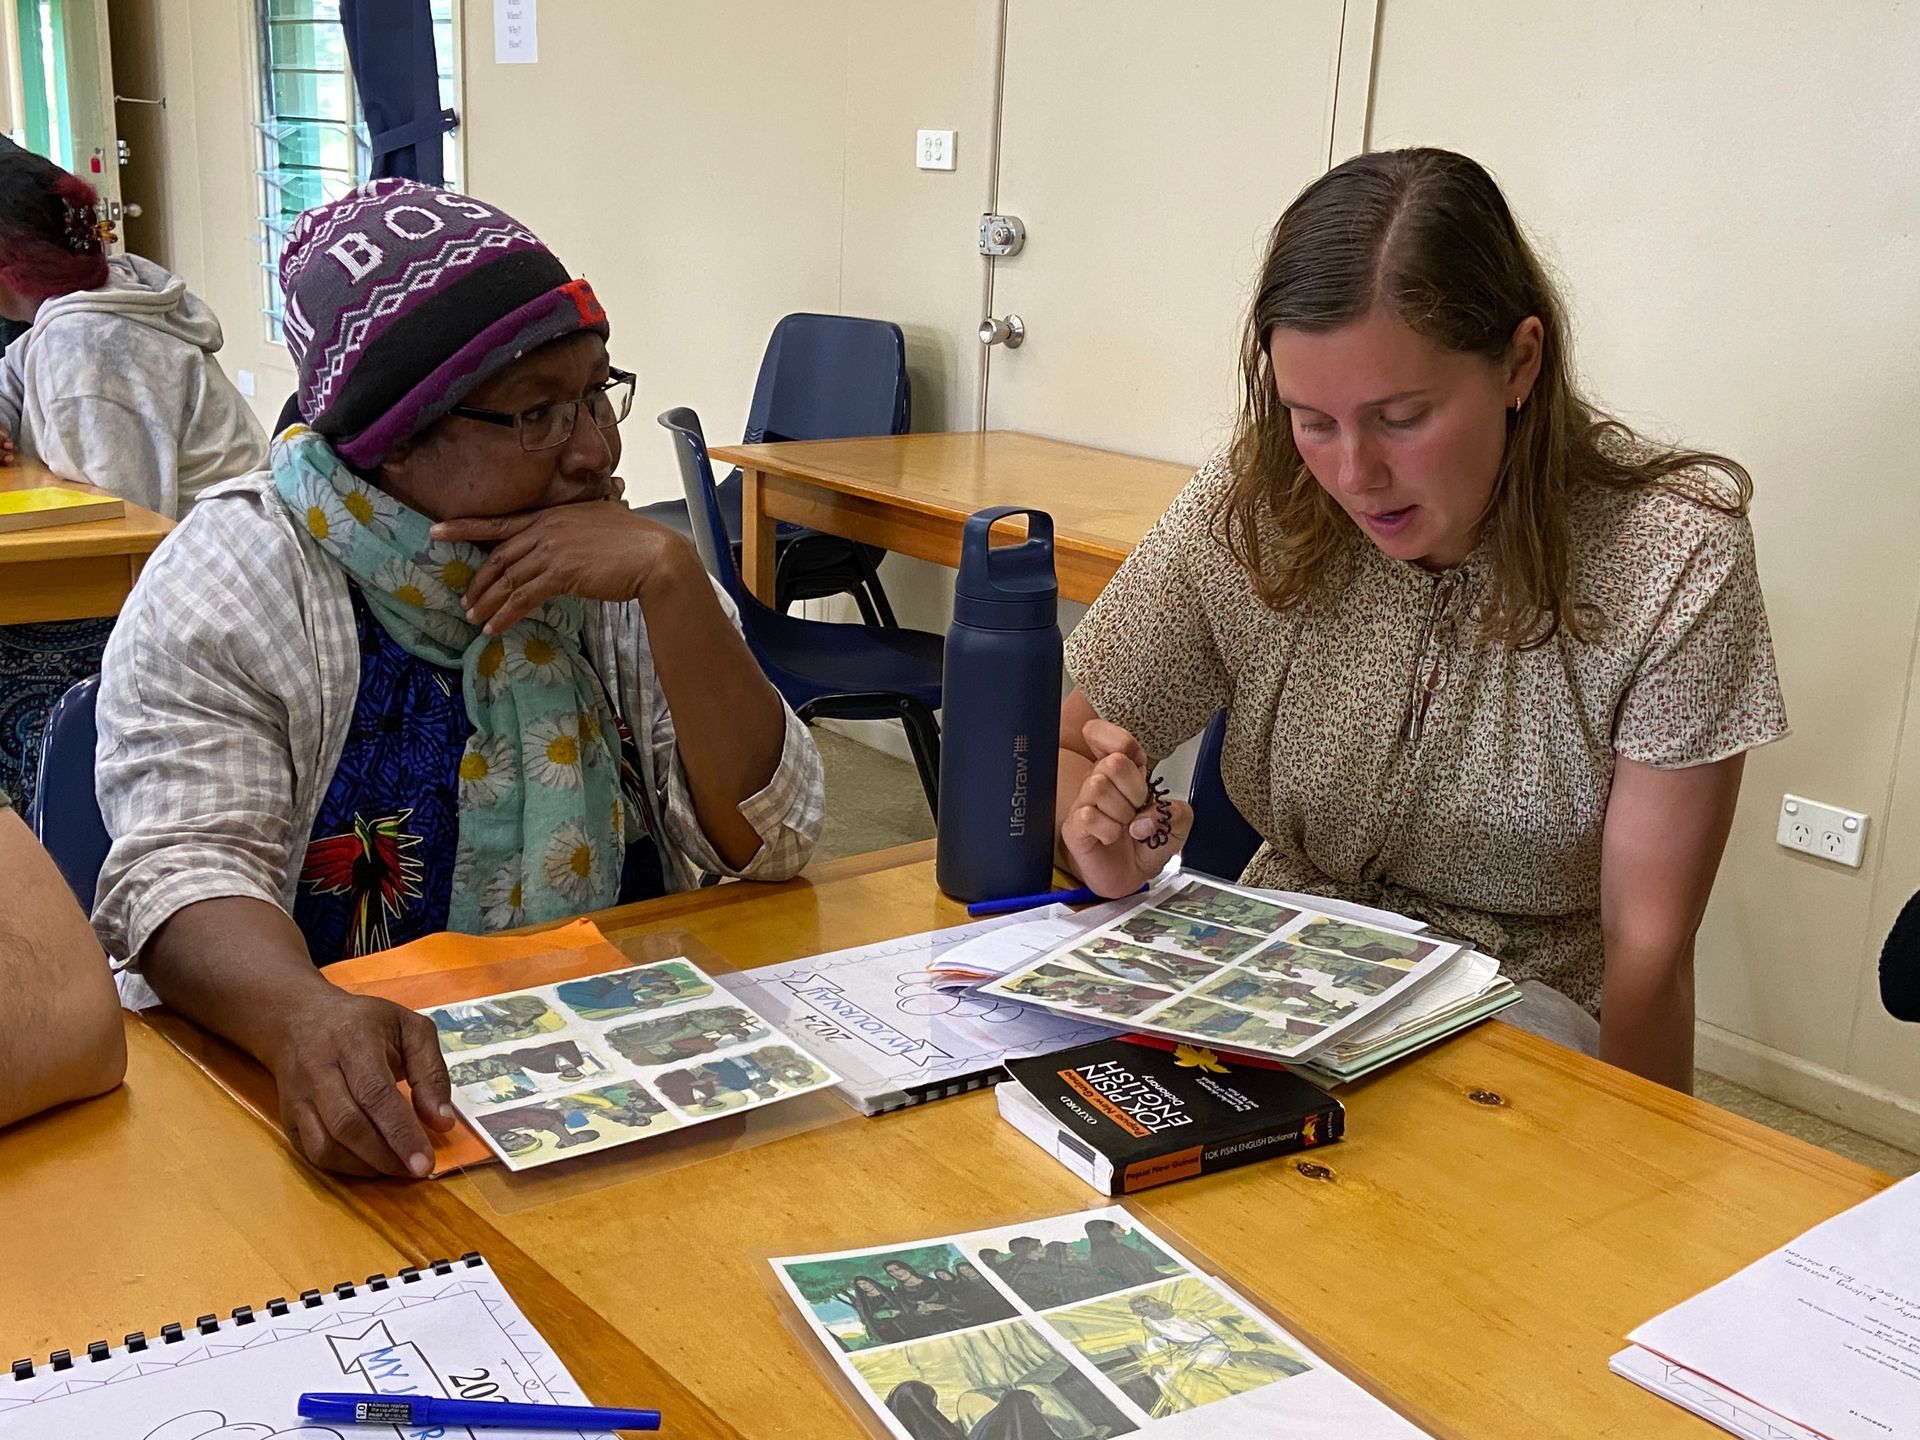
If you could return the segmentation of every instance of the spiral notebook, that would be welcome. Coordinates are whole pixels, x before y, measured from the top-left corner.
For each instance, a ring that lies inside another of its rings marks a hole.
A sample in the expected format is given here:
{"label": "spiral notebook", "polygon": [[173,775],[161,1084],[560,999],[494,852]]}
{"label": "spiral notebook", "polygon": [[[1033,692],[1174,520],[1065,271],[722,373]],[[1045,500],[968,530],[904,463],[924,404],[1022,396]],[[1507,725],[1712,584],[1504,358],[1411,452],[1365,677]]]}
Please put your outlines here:
{"label": "spiral notebook", "polygon": [[1004,1077],[1008,1057],[1049,1053],[1106,1037],[1112,1029],[1032,1007],[941,992],[932,971],[961,946],[987,947],[1004,968],[1022,962],[1093,923],[1060,905],[1041,913],[1011,915],[717,976],[718,983],[774,1027],[801,1040],[842,1077],[836,1091],[869,1117],[994,1084]]}
{"label": "spiral notebook", "polygon": [[[155,1335],[133,1332],[117,1347],[98,1339],[79,1352],[56,1351],[42,1363],[19,1359],[0,1380],[0,1438],[15,1440],[220,1440],[321,1440],[337,1432],[301,1421],[295,1408],[301,1392],[357,1392],[559,1404],[589,1404],[563,1365],[479,1254],[297,1296],[163,1326]],[[585,1440],[614,1440],[609,1431],[486,1429],[487,1440],[549,1440],[556,1435]],[[355,1426],[352,1436],[415,1436],[418,1427]]]}

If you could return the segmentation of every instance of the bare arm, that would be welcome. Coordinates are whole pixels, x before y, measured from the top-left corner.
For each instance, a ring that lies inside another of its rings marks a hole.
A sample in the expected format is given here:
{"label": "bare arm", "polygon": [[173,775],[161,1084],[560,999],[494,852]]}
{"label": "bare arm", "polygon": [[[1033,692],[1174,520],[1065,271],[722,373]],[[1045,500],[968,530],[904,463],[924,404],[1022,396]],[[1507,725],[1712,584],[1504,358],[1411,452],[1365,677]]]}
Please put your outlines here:
{"label": "bare arm", "polygon": [[0,908],[0,991],[10,1008],[8,1023],[0,1031],[0,1127],[60,1103],[102,1093],[121,1083],[127,1058],[120,1009],[107,960],[59,871],[12,809],[0,809],[0,873],[6,876],[6,898]]}
{"label": "bare arm", "polygon": [[1661,770],[1622,757],[1618,759],[1603,832],[1601,916],[1605,947],[1601,1040],[1601,1059],[1691,1094],[1694,1032],[1694,944],[1732,821],[1743,772],[1744,755],[1709,764],[1678,770]]}
{"label": "bare arm", "polygon": [[[315,1165],[348,1173],[424,1176],[431,1169],[431,1146],[423,1125],[445,1131],[453,1122],[447,1074],[433,1025],[425,1017],[385,1000],[348,994],[328,982],[311,962],[303,937],[291,918],[277,906],[247,896],[205,900],[177,911],[157,929],[143,952],[142,970],[161,1000],[252,1054],[276,1076],[282,1128],[296,1148]],[[396,1086],[402,1078],[412,1086],[411,1107]]]}
{"label": "bare arm", "polygon": [[696,551],[677,536],[672,538],[639,594],[655,665],[672,716],[677,745],[700,824],[720,856],[736,869],[745,866],[762,846],[761,836],[740,812],[740,804],[766,787],[780,765],[786,733],[785,706],[719,603]]}

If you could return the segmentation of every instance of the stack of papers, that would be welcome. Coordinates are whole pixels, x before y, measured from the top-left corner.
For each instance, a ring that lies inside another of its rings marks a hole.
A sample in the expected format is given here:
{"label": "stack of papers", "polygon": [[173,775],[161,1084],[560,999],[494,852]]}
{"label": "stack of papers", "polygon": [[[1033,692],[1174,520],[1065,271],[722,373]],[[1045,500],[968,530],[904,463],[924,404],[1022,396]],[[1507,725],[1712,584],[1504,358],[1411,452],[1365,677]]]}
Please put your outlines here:
{"label": "stack of papers", "polygon": [[1299,1069],[1329,1083],[1347,1083],[1422,1049],[1500,1011],[1523,998],[1518,987],[1500,972],[1499,961],[1478,951],[1461,951],[1447,964],[1442,975],[1425,990],[1378,1014],[1371,1022],[1352,1031]]}
{"label": "stack of papers", "polygon": [[713,978],[683,956],[422,1009],[434,1025],[448,1065],[454,1105],[512,1170],[524,1169],[603,1150],[792,1098],[831,1085],[840,1079],[789,1036],[728,999]]}
{"label": "stack of papers", "polygon": [[1916,1440],[1920,1435],[1920,1177],[1914,1177],[1845,1212],[1631,1333],[1632,1347],[1613,1357],[1612,1371],[1747,1440]]}
{"label": "stack of papers", "polygon": [[1190,874],[1166,877],[1143,897],[1108,903],[1078,917],[1078,928],[1063,934],[1057,921],[1049,922],[1048,944],[1009,970],[1004,959],[1017,930],[998,932],[992,946],[969,944],[948,951],[934,968],[939,983],[990,998],[1020,1001],[1119,1028],[1276,1058],[1332,1084],[1350,1081],[1468,1026],[1521,998],[1493,958],[1425,932],[1407,917],[1308,895],[1244,889]]}

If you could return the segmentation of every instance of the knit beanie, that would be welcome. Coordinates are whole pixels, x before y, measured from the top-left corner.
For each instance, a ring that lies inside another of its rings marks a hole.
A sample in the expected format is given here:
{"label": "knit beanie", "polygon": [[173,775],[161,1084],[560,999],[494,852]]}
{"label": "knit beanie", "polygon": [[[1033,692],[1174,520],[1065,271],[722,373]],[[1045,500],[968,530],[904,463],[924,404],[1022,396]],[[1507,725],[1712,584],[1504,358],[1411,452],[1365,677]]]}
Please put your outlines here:
{"label": "knit beanie", "polygon": [[0,136],[0,284],[34,302],[104,286],[108,278],[105,247],[99,233],[96,210],[97,194],[89,184],[46,159]]}
{"label": "knit beanie", "polygon": [[582,330],[609,336],[608,319],[587,281],[571,276],[543,242],[510,216],[469,196],[404,179],[381,179],[301,215],[288,235],[279,266],[287,343],[297,370],[299,414],[351,467],[370,468],[408,439],[429,427],[486,380],[544,344]]}

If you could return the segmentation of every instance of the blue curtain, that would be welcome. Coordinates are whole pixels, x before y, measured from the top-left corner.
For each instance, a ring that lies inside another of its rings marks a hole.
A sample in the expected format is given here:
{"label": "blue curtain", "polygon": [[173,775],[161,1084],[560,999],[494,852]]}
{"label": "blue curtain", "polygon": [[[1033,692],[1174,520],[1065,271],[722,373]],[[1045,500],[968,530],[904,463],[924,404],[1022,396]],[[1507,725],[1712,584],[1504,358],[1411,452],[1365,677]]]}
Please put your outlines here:
{"label": "blue curtain", "polygon": [[403,177],[433,184],[444,184],[443,137],[457,122],[455,111],[441,108],[430,0],[341,0],[341,14],[350,63],[370,134],[373,156],[370,178]]}

